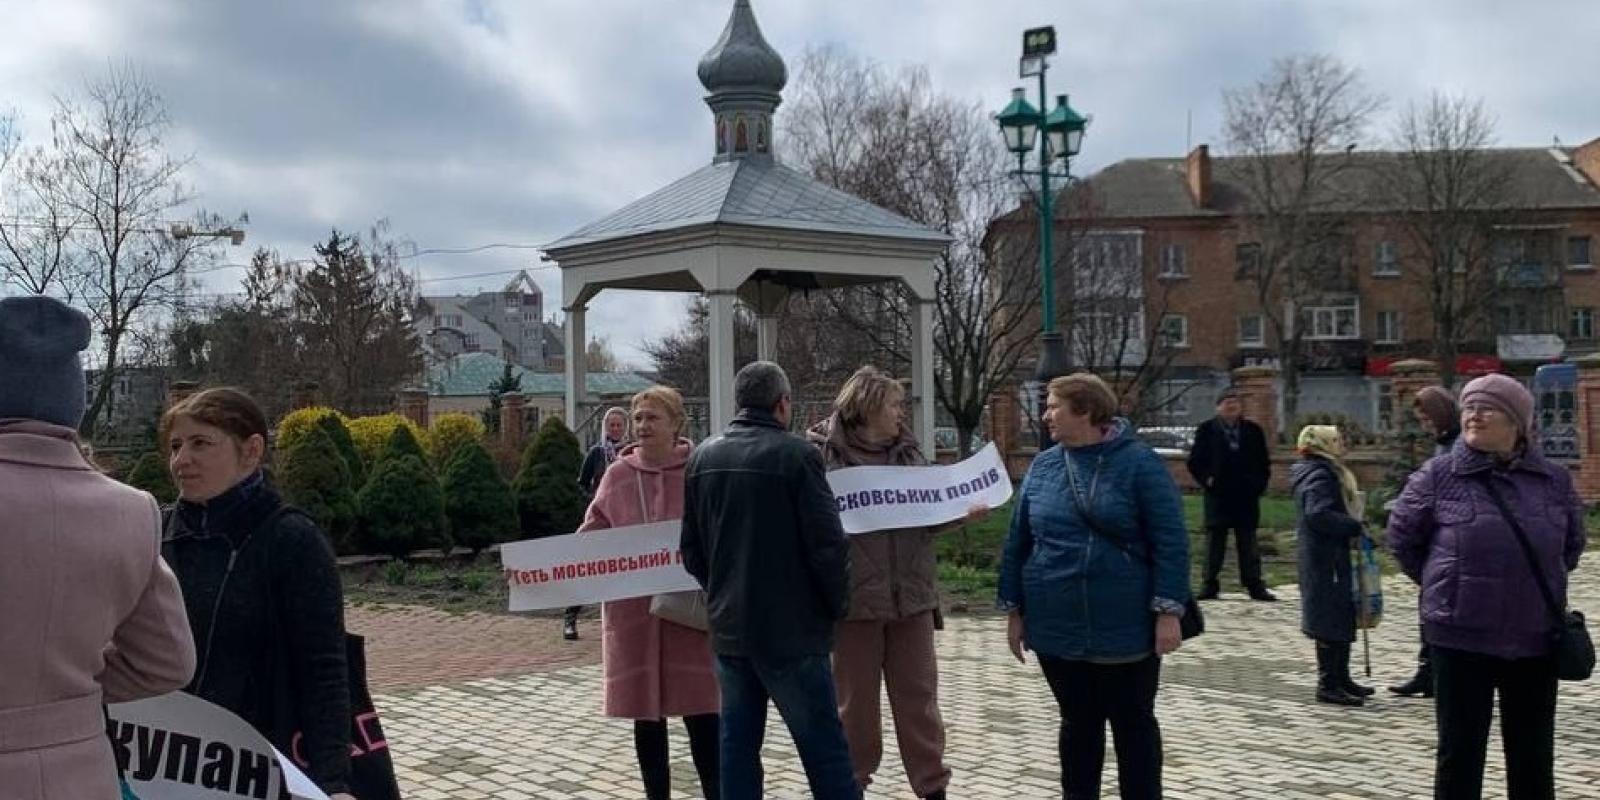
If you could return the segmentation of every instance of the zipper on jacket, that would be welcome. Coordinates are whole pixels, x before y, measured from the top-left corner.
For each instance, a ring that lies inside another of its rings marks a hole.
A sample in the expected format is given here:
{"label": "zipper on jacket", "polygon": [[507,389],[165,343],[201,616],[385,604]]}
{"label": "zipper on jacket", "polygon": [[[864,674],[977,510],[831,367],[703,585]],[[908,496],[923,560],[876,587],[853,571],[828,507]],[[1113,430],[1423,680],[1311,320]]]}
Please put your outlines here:
{"label": "zipper on jacket", "polygon": [[215,633],[222,603],[228,583],[235,566],[239,551],[236,547],[230,551],[229,559],[213,605],[212,614],[208,627],[204,652],[203,666],[196,682],[196,696],[202,695],[205,683],[211,664],[211,656]]}

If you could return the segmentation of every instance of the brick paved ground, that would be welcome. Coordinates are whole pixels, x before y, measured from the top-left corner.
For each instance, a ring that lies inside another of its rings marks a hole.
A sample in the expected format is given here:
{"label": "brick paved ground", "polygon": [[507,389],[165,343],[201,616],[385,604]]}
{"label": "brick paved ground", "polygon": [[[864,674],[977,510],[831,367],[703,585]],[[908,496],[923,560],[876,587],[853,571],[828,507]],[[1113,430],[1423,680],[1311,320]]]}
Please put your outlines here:
{"label": "brick paved ground", "polygon": [[[353,615],[359,625],[378,626],[373,668],[382,685],[411,685],[419,675],[498,675],[393,691],[378,698],[409,799],[641,798],[628,723],[600,717],[598,666],[550,668],[564,659],[593,659],[593,639],[576,648],[556,640],[553,620],[444,619],[422,612],[406,619],[422,624],[421,635],[391,636],[388,612]],[[1335,709],[1313,703],[1312,647],[1298,632],[1295,593],[1285,590],[1285,602],[1269,605],[1227,600],[1207,605],[1212,631],[1167,661],[1158,708],[1167,741],[1166,786],[1171,798],[1417,798],[1431,796],[1433,717],[1429,702],[1382,697],[1364,710]],[[1057,716],[1037,666],[1018,667],[1005,652],[1001,619],[957,617],[939,637],[942,702],[949,729],[949,759],[955,770],[952,798],[1047,798],[1059,796],[1054,744]],[[1600,799],[1600,682],[1562,685],[1558,739],[1558,797]],[[1389,616],[1372,641],[1376,684],[1386,684],[1408,675],[1415,649],[1414,596],[1403,582],[1390,585]],[[808,797],[789,739],[773,715],[766,751],[769,797]],[[868,797],[910,798],[889,732],[885,766]],[[682,729],[673,728],[673,773],[680,797],[699,797]],[[1573,588],[1576,606],[1600,610],[1600,569],[1588,563]],[[1504,796],[1496,735],[1485,796]],[[1107,779],[1106,796],[1115,797],[1114,781]],[[438,662],[411,666],[407,657]]]}
{"label": "brick paved ground", "polygon": [[475,679],[524,674],[599,663],[599,618],[580,620],[581,639],[577,642],[562,641],[560,619],[549,617],[495,615],[479,613],[451,614],[423,606],[375,605],[350,606],[346,613],[347,630],[365,637],[372,691],[383,692],[440,684],[455,684]]}

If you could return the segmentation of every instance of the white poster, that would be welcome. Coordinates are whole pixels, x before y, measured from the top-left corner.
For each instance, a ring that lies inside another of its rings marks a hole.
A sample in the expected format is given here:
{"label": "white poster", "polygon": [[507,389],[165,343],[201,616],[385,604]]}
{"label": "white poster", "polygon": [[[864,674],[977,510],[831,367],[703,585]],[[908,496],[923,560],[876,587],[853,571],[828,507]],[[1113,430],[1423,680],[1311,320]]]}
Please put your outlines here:
{"label": "white poster", "polygon": [[224,709],[181,691],[154,698],[108,706],[108,734],[117,760],[135,797],[141,800],[327,800],[327,796],[247,723]]}
{"label": "white poster", "polygon": [[835,495],[844,529],[847,533],[856,534],[887,529],[921,527],[943,524],[960,519],[976,504],[994,508],[1006,503],[1012,496],[1011,482],[995,445],[991,442],[977,453],[957,464],[914,467],[888,467],[872,466],[852,467],[829,472],[827,477]]}
{"label": "white poster", "polygon": [[680,521],[670,521],[587,532],[505,544],[501,549],[502,566],[509,589],[511,611],[559,608],[701,588],[683,568],[679,551]]}

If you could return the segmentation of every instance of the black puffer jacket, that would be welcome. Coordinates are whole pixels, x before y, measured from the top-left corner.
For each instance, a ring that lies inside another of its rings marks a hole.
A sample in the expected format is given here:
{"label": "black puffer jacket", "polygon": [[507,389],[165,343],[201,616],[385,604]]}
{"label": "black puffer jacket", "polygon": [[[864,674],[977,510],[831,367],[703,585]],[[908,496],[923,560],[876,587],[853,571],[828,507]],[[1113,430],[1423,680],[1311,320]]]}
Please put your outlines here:
{"label": "black puffer jacket", "polygon": [[292,510],[273,517],[284,504],[279,494],[258,474],[204,505],[181,502],[168,511],[163,554],[179,578],[199,659],[194,680],[185,690],[241,716],[287,755],[295,732],[304,732],[298,751],[310,764],[306,772],[327,794],[348,791],[351,719],[341,585],[331,548],[311,518]]}
{"label": "black puffer jacket", "polygon": [[849,597],[849,549],[819,452],[804,440],[787,432],[770,413],[743,409],[726,432],[697,447],[687,466],[681,548],[685,568],[706,588],[713,649],[717,654],[762,659],[786,659],[831,653],[835,624],[846,616]]}

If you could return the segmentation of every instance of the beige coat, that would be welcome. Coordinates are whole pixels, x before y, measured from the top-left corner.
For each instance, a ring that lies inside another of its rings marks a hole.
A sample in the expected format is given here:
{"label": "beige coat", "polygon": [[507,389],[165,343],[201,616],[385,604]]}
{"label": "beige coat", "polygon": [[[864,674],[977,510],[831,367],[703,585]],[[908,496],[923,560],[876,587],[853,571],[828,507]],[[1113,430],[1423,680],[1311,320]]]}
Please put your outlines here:
{"label": "beige coat", "polygon": [[0,796],[7,800],[112,800],[119,797],[112,754],[105,732],[101,703],[136,700],[173,691],[187,685],[195,666],[194,646],[177,580],[159,556],[160,519],[154,499],[96,472],[80,454],[71,430],[35,421],[0,420],[0,647]]}

